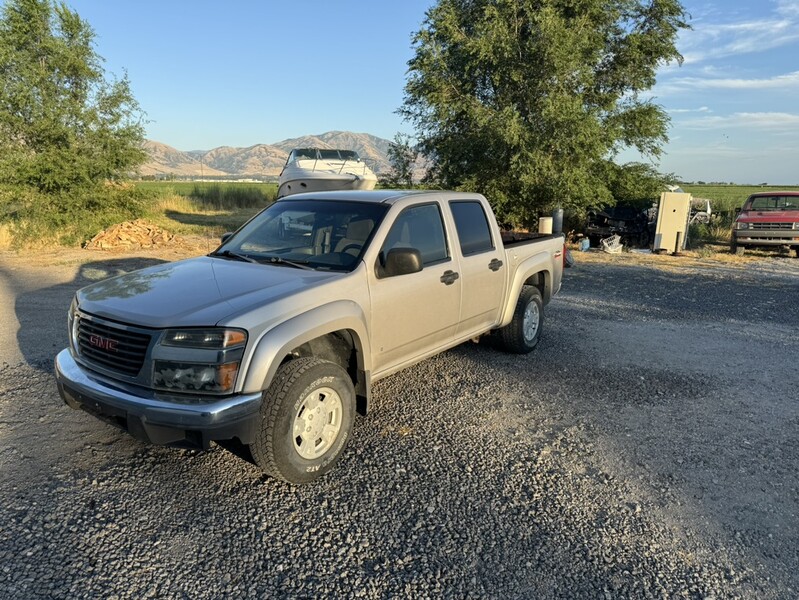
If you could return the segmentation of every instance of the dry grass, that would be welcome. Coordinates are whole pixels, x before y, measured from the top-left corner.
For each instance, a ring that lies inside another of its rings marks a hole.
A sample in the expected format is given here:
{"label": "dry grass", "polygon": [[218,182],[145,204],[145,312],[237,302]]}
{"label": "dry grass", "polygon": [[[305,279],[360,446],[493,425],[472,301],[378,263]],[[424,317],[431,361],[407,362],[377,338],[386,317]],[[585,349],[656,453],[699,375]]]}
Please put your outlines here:
{"label": "dry grass", "polygon": [[13,242],[13,236],[10,227],[6,224],[0,224],[0,250],[7,250],[12,248]]}
{"label": "dry grass", "polygon": [[571,248],[577,267],[581,264],[606,263],[636,265],[643,265],[670,271],[677,269],[689,267],[706,267],[719,266],[744,269],[755,263],[778,256],[777,250],[772,251],[764,250],[748,250],[744,256],[739,256],[729,252],[729,244],[721,243],[705,243],[699,248],[682,252],[680,256],[673,256],[669,254],[659,254],[627,251],[617,254],[608,254],[596,249],[586,252],[580,252],[576,246]]}
{"label": "dry grass", "polygon": [[253,208],[236,207],[223,210],[209,207],[188,197],[176,194],[162,196],[150,209],[148,218],[161,227],[179,235],[200,235],[217,237],[226,232],[235,230],[261,209],[257,207]]}

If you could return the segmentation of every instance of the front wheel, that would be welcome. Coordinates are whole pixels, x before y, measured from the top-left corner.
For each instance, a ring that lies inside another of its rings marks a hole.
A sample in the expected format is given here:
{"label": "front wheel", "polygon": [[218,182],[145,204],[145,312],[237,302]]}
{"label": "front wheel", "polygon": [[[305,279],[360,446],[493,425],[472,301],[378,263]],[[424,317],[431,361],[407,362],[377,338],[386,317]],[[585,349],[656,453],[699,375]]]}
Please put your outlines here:
{"label": "front wheel", "polygon": [[293,484],[309,483],[331,470],[340,457],[350,437],[354,416],[355,394],[352,382],[346,371],[335,363],[312,357],[295,359],[281,366],[263,399],[261,410],[261,426],[250,449],[256,464],[266,474]]}
{"label": "front wheel", "polygon": [[501,347],[505,351],[518,354],[523,354],[531,352],[537,344],[540,338],[543,321],[543,302],[541,294],[537,287],[525,286],[519,296],[511,322],[497,331]]}

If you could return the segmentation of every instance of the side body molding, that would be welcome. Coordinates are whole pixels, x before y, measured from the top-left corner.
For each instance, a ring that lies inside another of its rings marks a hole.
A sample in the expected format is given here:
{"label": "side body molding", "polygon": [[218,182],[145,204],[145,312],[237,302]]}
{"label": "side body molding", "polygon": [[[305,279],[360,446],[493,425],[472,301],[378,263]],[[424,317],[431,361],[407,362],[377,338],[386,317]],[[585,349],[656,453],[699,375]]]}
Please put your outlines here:
{"label": "side body molding", "polygon": [[[349,330],[352,334],[358,361],[358,369],[368,374],[371,370],[371,352],[366,324],[366,317],[358,304],[349,300],[340,300],[318,307],[289,319],[262,333],[250,360],[246,374],[242,393],[249,393],[264,390],[269,386],[283,358],[295,348],[311,340],[336,331]],[[369,383],[367,379],[366,384],[368,390]]]}

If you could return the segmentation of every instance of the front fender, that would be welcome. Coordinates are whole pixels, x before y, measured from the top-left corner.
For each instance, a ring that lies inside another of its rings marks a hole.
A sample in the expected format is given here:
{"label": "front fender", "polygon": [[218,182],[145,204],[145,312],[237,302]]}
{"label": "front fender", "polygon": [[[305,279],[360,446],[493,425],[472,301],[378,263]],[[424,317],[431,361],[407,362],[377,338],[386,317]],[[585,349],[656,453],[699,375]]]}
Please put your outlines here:
{"label": "front fender", "polygon": [[291,350],[313,339],[335,331],[348,330],[352,332],[358,356],[359,368],[368,373],[371,369],[371,351],[364,313],[358,304],[349,300],[340,300],[316,308],[281,323],[263,333],[257,341],[255,350],[249,362],[244,382],[243,394],[267,389],[283,359]]}

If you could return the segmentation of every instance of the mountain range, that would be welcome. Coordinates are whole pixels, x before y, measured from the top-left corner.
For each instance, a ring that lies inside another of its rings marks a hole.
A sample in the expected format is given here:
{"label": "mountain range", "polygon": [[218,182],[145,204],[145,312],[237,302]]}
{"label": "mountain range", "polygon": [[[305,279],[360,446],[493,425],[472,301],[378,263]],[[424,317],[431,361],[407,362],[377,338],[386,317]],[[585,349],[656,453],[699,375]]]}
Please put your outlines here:
{"label": "mountain range", "polygon": [[138,170],[141,176],[207,177],[222,178],[226,176],[242,178],[276,179],[283,167],[290,151],[295,148],[310,147],[354,150],[377,175],[391,171],[387,155],[391,141],[368,134],[339,131],[332,131],[318,135],[311,135],[285,140],[272,144],[258,144],[244,148],[224,146],[208,150],[181,151],[160,142],[147,140],[144,145],[150,159]]}

